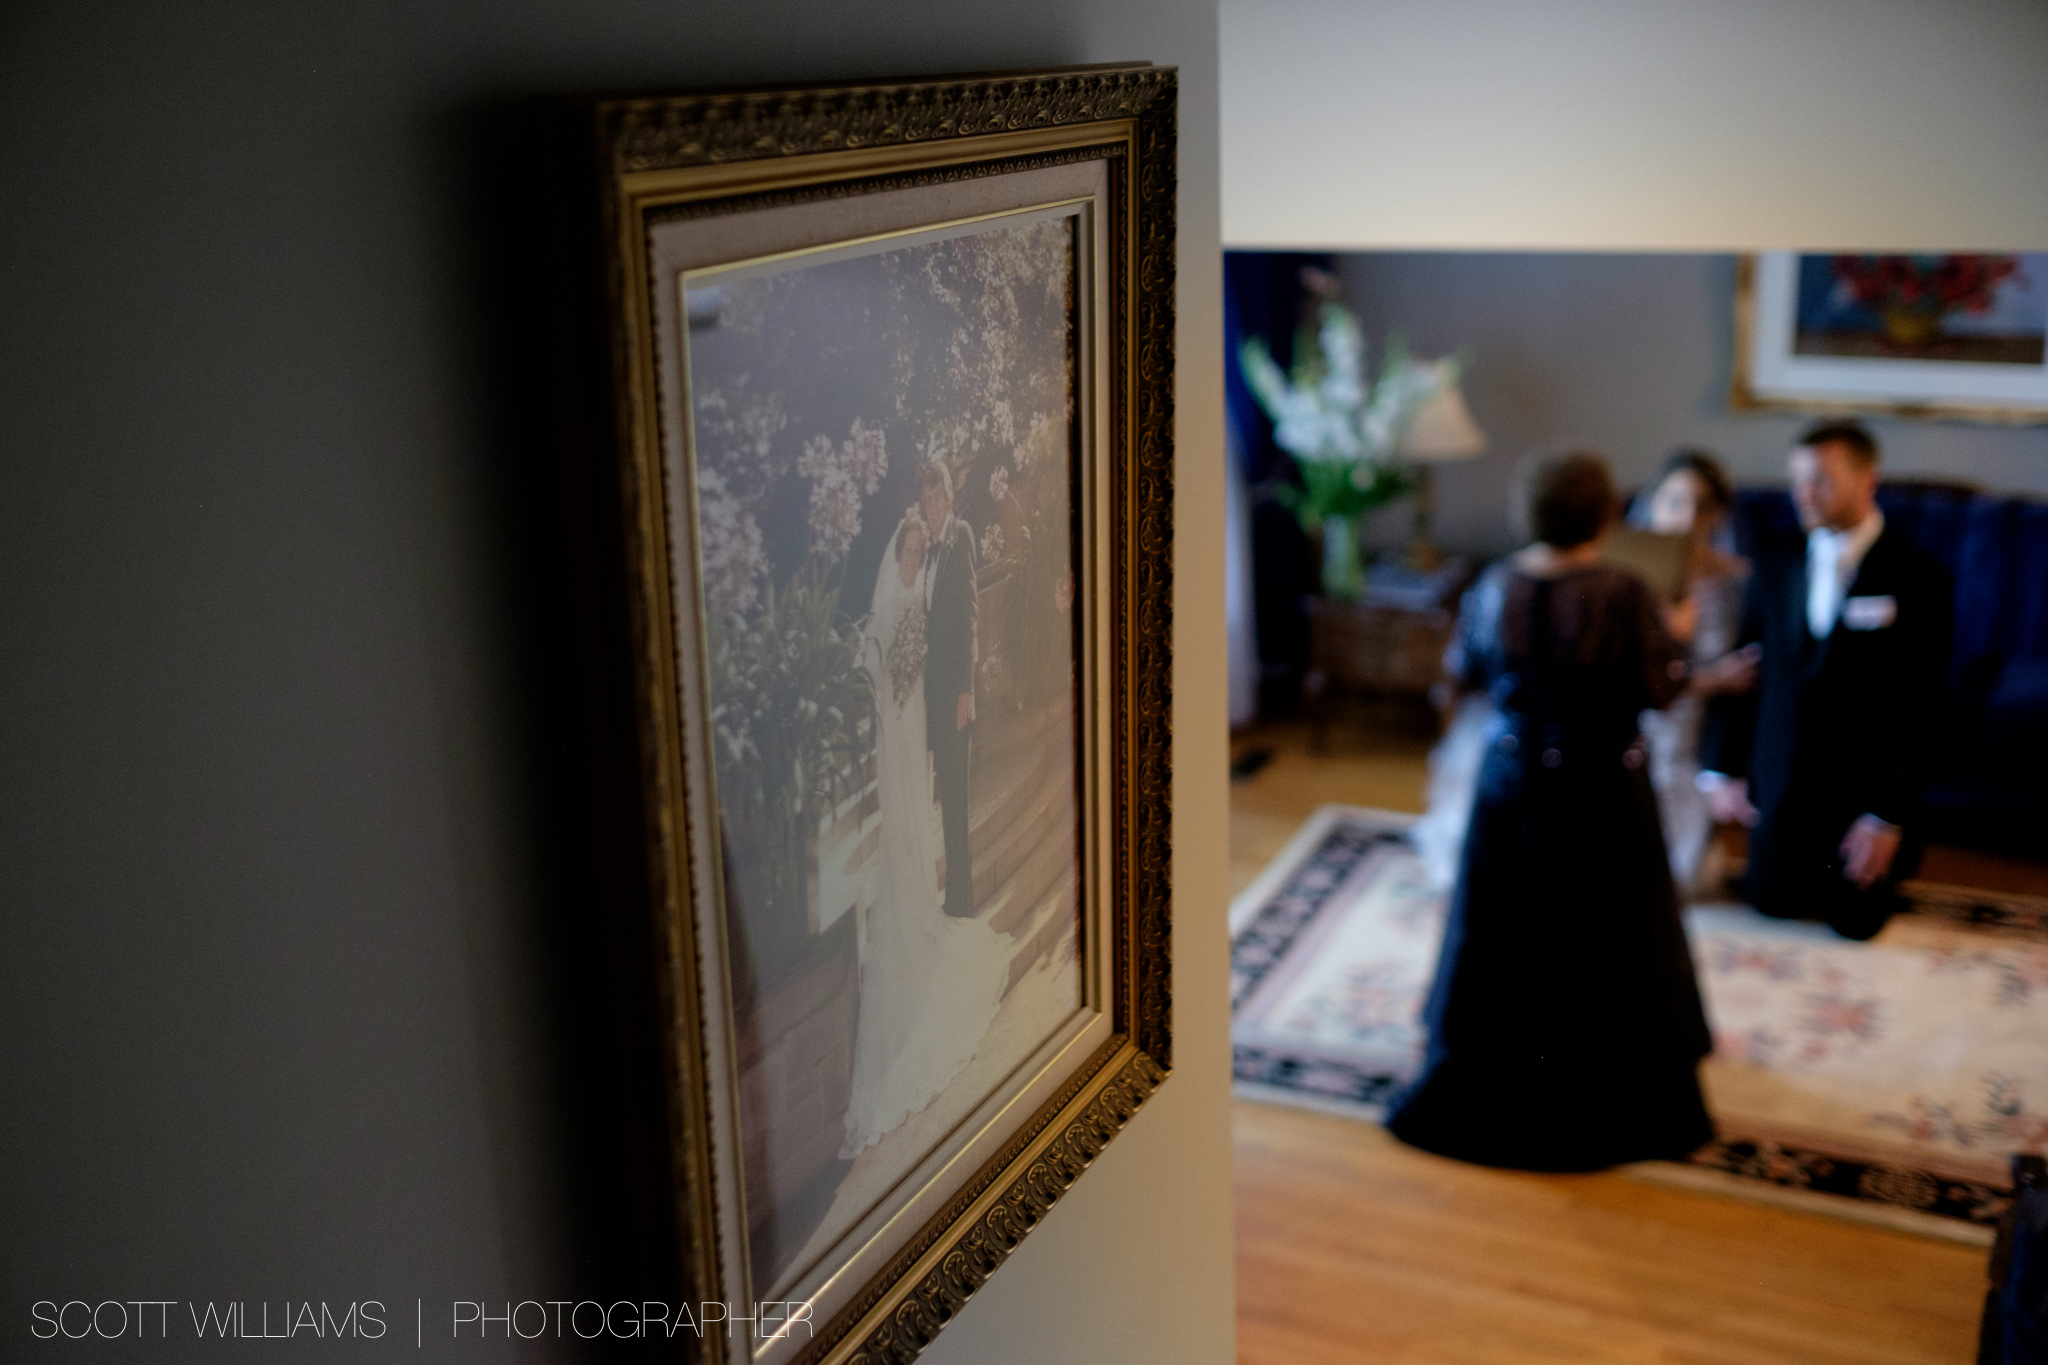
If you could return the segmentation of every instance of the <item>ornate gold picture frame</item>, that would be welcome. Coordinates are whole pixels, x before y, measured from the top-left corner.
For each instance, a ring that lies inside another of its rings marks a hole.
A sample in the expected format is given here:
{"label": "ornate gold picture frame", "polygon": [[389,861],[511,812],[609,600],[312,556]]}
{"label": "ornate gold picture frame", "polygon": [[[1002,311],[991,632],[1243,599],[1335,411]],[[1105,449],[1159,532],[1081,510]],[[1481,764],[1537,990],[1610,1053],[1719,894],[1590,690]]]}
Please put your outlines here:
{"label": "ornate gold picture frame", "polygon": [[570,489],[586,542],[592,814],[610,951],[605,988],[621,1150],[643,1154],[627,1189],[654,1269],[690,1305],[697,1358],[737,1365],[909,1359],[945,1326],[1164,1079],[1170,1066],[1168,780],[1175,72],[1138,63],[1036,73],[589,101],[567,122],[567,162],[596,194],[561,217],[594,268],[564,305],[564,372],[584,378]]}

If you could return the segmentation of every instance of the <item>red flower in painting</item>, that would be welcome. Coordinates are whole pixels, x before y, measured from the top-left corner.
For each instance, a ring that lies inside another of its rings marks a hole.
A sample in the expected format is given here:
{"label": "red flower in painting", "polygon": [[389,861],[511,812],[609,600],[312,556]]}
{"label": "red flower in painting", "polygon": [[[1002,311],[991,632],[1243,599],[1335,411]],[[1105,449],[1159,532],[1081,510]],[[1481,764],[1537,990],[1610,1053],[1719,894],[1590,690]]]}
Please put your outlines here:
{"label": "red flower in painting", "polygon": [[1939,255],[1837,255],[1831,261],[1833,273],[1858,303],[1877,312],[1893,309],[1980,313],[1990,311],[1998,285],[2019,273],[2019,261],[2012,255],[1976,254]]}

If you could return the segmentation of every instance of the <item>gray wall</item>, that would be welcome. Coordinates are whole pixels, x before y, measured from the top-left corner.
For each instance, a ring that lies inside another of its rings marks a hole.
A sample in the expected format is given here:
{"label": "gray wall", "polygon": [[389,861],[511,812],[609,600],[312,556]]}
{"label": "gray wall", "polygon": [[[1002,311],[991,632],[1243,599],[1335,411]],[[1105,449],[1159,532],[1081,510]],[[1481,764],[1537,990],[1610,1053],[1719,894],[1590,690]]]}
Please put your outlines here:
{"label": "gray wall", "polygon": [[[1216,350],[1215,10],[1202,0],[988,6],[911,0],[591,3],[17,4],[0,22],[0,726],[0,1358],[214,1359],[190,1343],[36,1349],[28,1309],[35,1299],[357,1299],[550,1298],[591,1290],[575,1080],[552,954],[570,905],[545,635],[547,506],[525,359],[533,310],[505,225],[520,169],[508,156],[509,103],[532,93],[931,72],[1142,58],[1183,65],[1183,273],[1182,528],[1208,539],[1222,520]],[[944,1361],[1226,1360],[1232,1351],[1221,893],[1185,895],[1177,1076],[930,1355]],[[1183,885],[1224,886],[1221,572],[1198,563],[1177,584],[1179,812]],[[300,1339],[297,1358],[363,1359]]]}
{"label": "gray wall", "polygon": [[[1783,481],[1785,452],[1807,418],[1734,412],[1728,408],[1736,257],[1722,254],[1366,252],[1339,258],[1348,299],[1360,312],[1376,345],[1397,330],[1425,355],[1467,349],[1466,399],[1492,444],[1488,455],[1439,470],[1438,540],[1461,550],[1494,554],[1514,544],[1508,516],[1511,470],[1526,452],[1583,444],[1609,455],[1623,484],[1638,483],[1677,444],[1700,444],[1720,453],[1740,481]],[[1962,423],[1874,419],[1888,470],[1972,481],[1988,488],[2048,494],[2048,426],[2013,428]],[[1399,534],[1398,513],[1373,527],[1381,540]]]}

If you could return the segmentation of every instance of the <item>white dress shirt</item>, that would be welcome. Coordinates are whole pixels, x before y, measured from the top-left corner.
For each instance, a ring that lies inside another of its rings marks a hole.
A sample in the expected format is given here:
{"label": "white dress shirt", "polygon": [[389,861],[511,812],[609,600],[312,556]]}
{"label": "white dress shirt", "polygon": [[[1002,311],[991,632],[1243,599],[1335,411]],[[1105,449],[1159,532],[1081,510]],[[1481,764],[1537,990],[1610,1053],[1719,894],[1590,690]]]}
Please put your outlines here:
{"label": "white dress shirt", "polygon": [[1810,633],[1816,640],[1825,639],[1833,630],[1841,612],[1843,601],[1864,556],[1885,527],[1882,511],[1875,509],[1857,526],[1841,532],[1820,526],[1809,533],[1807,548],[1808,590],[1806,612]]}

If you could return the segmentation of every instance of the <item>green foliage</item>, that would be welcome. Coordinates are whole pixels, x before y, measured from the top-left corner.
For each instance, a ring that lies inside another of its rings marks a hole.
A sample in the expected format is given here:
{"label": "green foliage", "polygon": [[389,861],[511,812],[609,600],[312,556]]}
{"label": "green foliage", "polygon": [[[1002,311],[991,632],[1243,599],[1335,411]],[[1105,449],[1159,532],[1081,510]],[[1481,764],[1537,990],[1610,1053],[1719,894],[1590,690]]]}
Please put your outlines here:
{"label": "green foliage", "polygon": [[711,718],[718,763],[719,797],[732,857],[733,890],[741,896],[749,924],[771,926],[770,942],[753,945],[757,953],[779,954],[800,947],[808,931],[807,880],[814,859],[808,854],[819,820],[834,798],[834,783],[856,766],[873,726],[872,682],[860,661],[859,626],[838,624],[839,585],[815,561],[798,570],[782,587],[767,586],[763,606],[752,618],[730,617],[708,623],[715,704]]}
{"label": "green foliage", "polygon": [[1274,489],[1273,498],[1297,516],[1304,528],[1312,532],[1320,528],[1325,518],[1340,517],[1350,521],[1412,492],[1418,480],[1412,471],[1401,465],[1360,461],[1302,461],[1299,467],[1304,482],[1301,488],[1283,484]]}

